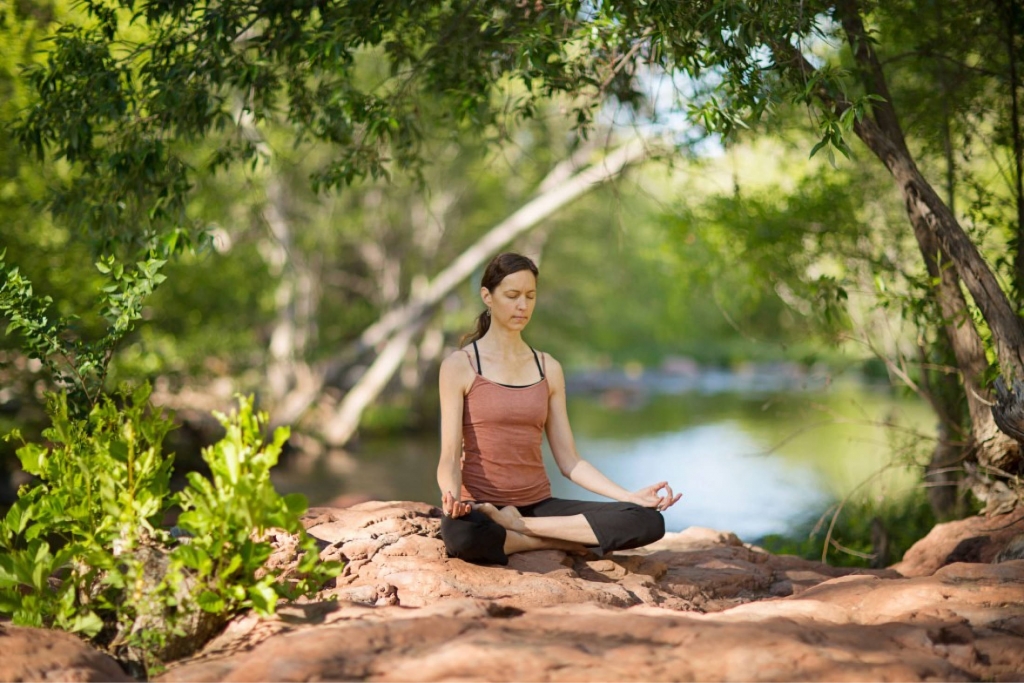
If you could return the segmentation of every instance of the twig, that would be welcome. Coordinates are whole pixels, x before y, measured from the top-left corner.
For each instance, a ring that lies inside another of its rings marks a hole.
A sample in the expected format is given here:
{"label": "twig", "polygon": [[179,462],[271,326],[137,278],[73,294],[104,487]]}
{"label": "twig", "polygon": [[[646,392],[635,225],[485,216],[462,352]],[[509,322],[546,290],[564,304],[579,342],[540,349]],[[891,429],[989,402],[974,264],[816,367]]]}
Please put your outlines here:
{"label": "twig", "polygon": [[831,545],[840,551],[863,559],[874,560],[877,556],[876,552],[871,554],[865,553],[848,548],[842,545],[833,539],[830,539]]}

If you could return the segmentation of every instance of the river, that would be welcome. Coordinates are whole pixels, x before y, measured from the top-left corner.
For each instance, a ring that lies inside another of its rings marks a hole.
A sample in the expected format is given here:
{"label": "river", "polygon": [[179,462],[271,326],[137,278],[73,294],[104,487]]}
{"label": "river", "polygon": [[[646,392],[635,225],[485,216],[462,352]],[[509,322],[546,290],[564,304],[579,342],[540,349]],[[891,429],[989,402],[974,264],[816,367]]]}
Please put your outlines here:
{"label": "river", "polygon": [[[617,373],[576,376],[570,384],[568,408],[579,453],[618,483],[631,490],[666,479],[684,498],[665,514],[669,531],[696,525],[734,531],[745,540],[755,540],[771,533],[783,533],[853,490],[869,495],[899,496],[918,483],[920,467],[930,454],[933,423],[928,407],[919,400],[895,397],[888,387],[871,386],[855,379],[835,380],[826,374],[781,373],[755,369],[751,371],[632,377]],[[314,505],[344,494],[366,494],[375,498],[438,502],[435,478],[438,445],[436,435],[365,439],[351,455],[330,458],[305,467],[291,467],[274,473],[279,490],[304,492]],[[560,476],[545,443],[545,455],[555,496],[601,500]]]}

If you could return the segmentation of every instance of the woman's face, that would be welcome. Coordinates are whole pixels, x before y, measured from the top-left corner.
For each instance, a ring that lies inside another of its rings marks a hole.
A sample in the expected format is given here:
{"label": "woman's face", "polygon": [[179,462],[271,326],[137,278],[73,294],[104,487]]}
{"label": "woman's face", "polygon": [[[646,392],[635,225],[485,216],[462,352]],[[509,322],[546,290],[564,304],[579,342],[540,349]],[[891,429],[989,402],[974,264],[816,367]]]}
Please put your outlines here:
{"label": "woman's face", "polygon": [[512,329],[521,330],[529,321],[532,316],[536,299],[536,278],[530,270],[522,270],[506,276],[492,292],[485,288],[481,288],[481,295],[485,303],[491,310],[492,321]]}

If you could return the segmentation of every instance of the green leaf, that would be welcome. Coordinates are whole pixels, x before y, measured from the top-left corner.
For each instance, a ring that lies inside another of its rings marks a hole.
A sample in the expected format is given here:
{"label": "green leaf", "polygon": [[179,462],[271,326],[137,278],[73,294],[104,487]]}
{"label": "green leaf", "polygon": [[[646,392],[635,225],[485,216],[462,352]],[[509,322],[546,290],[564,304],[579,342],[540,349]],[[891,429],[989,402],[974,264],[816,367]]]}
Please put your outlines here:
{"label": "green leaf", "polygon": [[203,610],[210,613],[220,613],[224,611],[226,606],[222,597],[218,594],[212,591],[206,590],[200,594],[197,600],[199,607]]}
{"label": "green leaf", "polygon": [[295,493],[288,494],[283,497],[285,505],[289,513],[296,515],[302,515],[308,508],[308,499],[303,494]]}
{"label": "green leaf", "polygon": [[91,638],[99,634],[104,625],[102,620],[94,612],[90,611],[85,613],[77,615],[72,621],[68,630],[74,633],[81,633]]}
{"label": "green leaf", "polygon": [[26,472],[35,476],[42,476],[44,463],[49,450],[36,444],[26,444],[17,450],[16,453],[22,465],[22,467]]}
{"label": "green leaf", "polygon": [[264,583],[260,583],[249,587],[248,591],[248,595],[252,603],[254,611],[261,615],[268,615],[274,613],[278,596],[272,587]]}
{"label": "green leaf", "polygon": [[208,553],[202,548],[194,544],[185,544],[175,548],[172,555],[180,560],[184,565],[197,571],[201,577],[207,576],[211,573],[213,563]]}

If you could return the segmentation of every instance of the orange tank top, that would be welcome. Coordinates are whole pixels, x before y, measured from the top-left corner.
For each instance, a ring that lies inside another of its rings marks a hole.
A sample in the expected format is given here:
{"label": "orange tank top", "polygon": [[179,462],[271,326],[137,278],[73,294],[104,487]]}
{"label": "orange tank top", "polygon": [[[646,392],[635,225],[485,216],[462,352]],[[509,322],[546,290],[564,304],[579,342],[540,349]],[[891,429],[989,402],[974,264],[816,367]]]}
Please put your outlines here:
{"label": "orange tank top", "polygon": [[541,376],[537,383],[519,387],[508,386],[491,381],[482,375],[479,360],[479,353],[474,342],[477,359],[475,369],[477,374],[465,397],[463,414],[462,499],[492,503],[499,506],[512,505],[519,506],[533,504],[551,497],[551,487],[543,462],[541,443],[548,412],[548,385],[541,360],[537,360]]}

